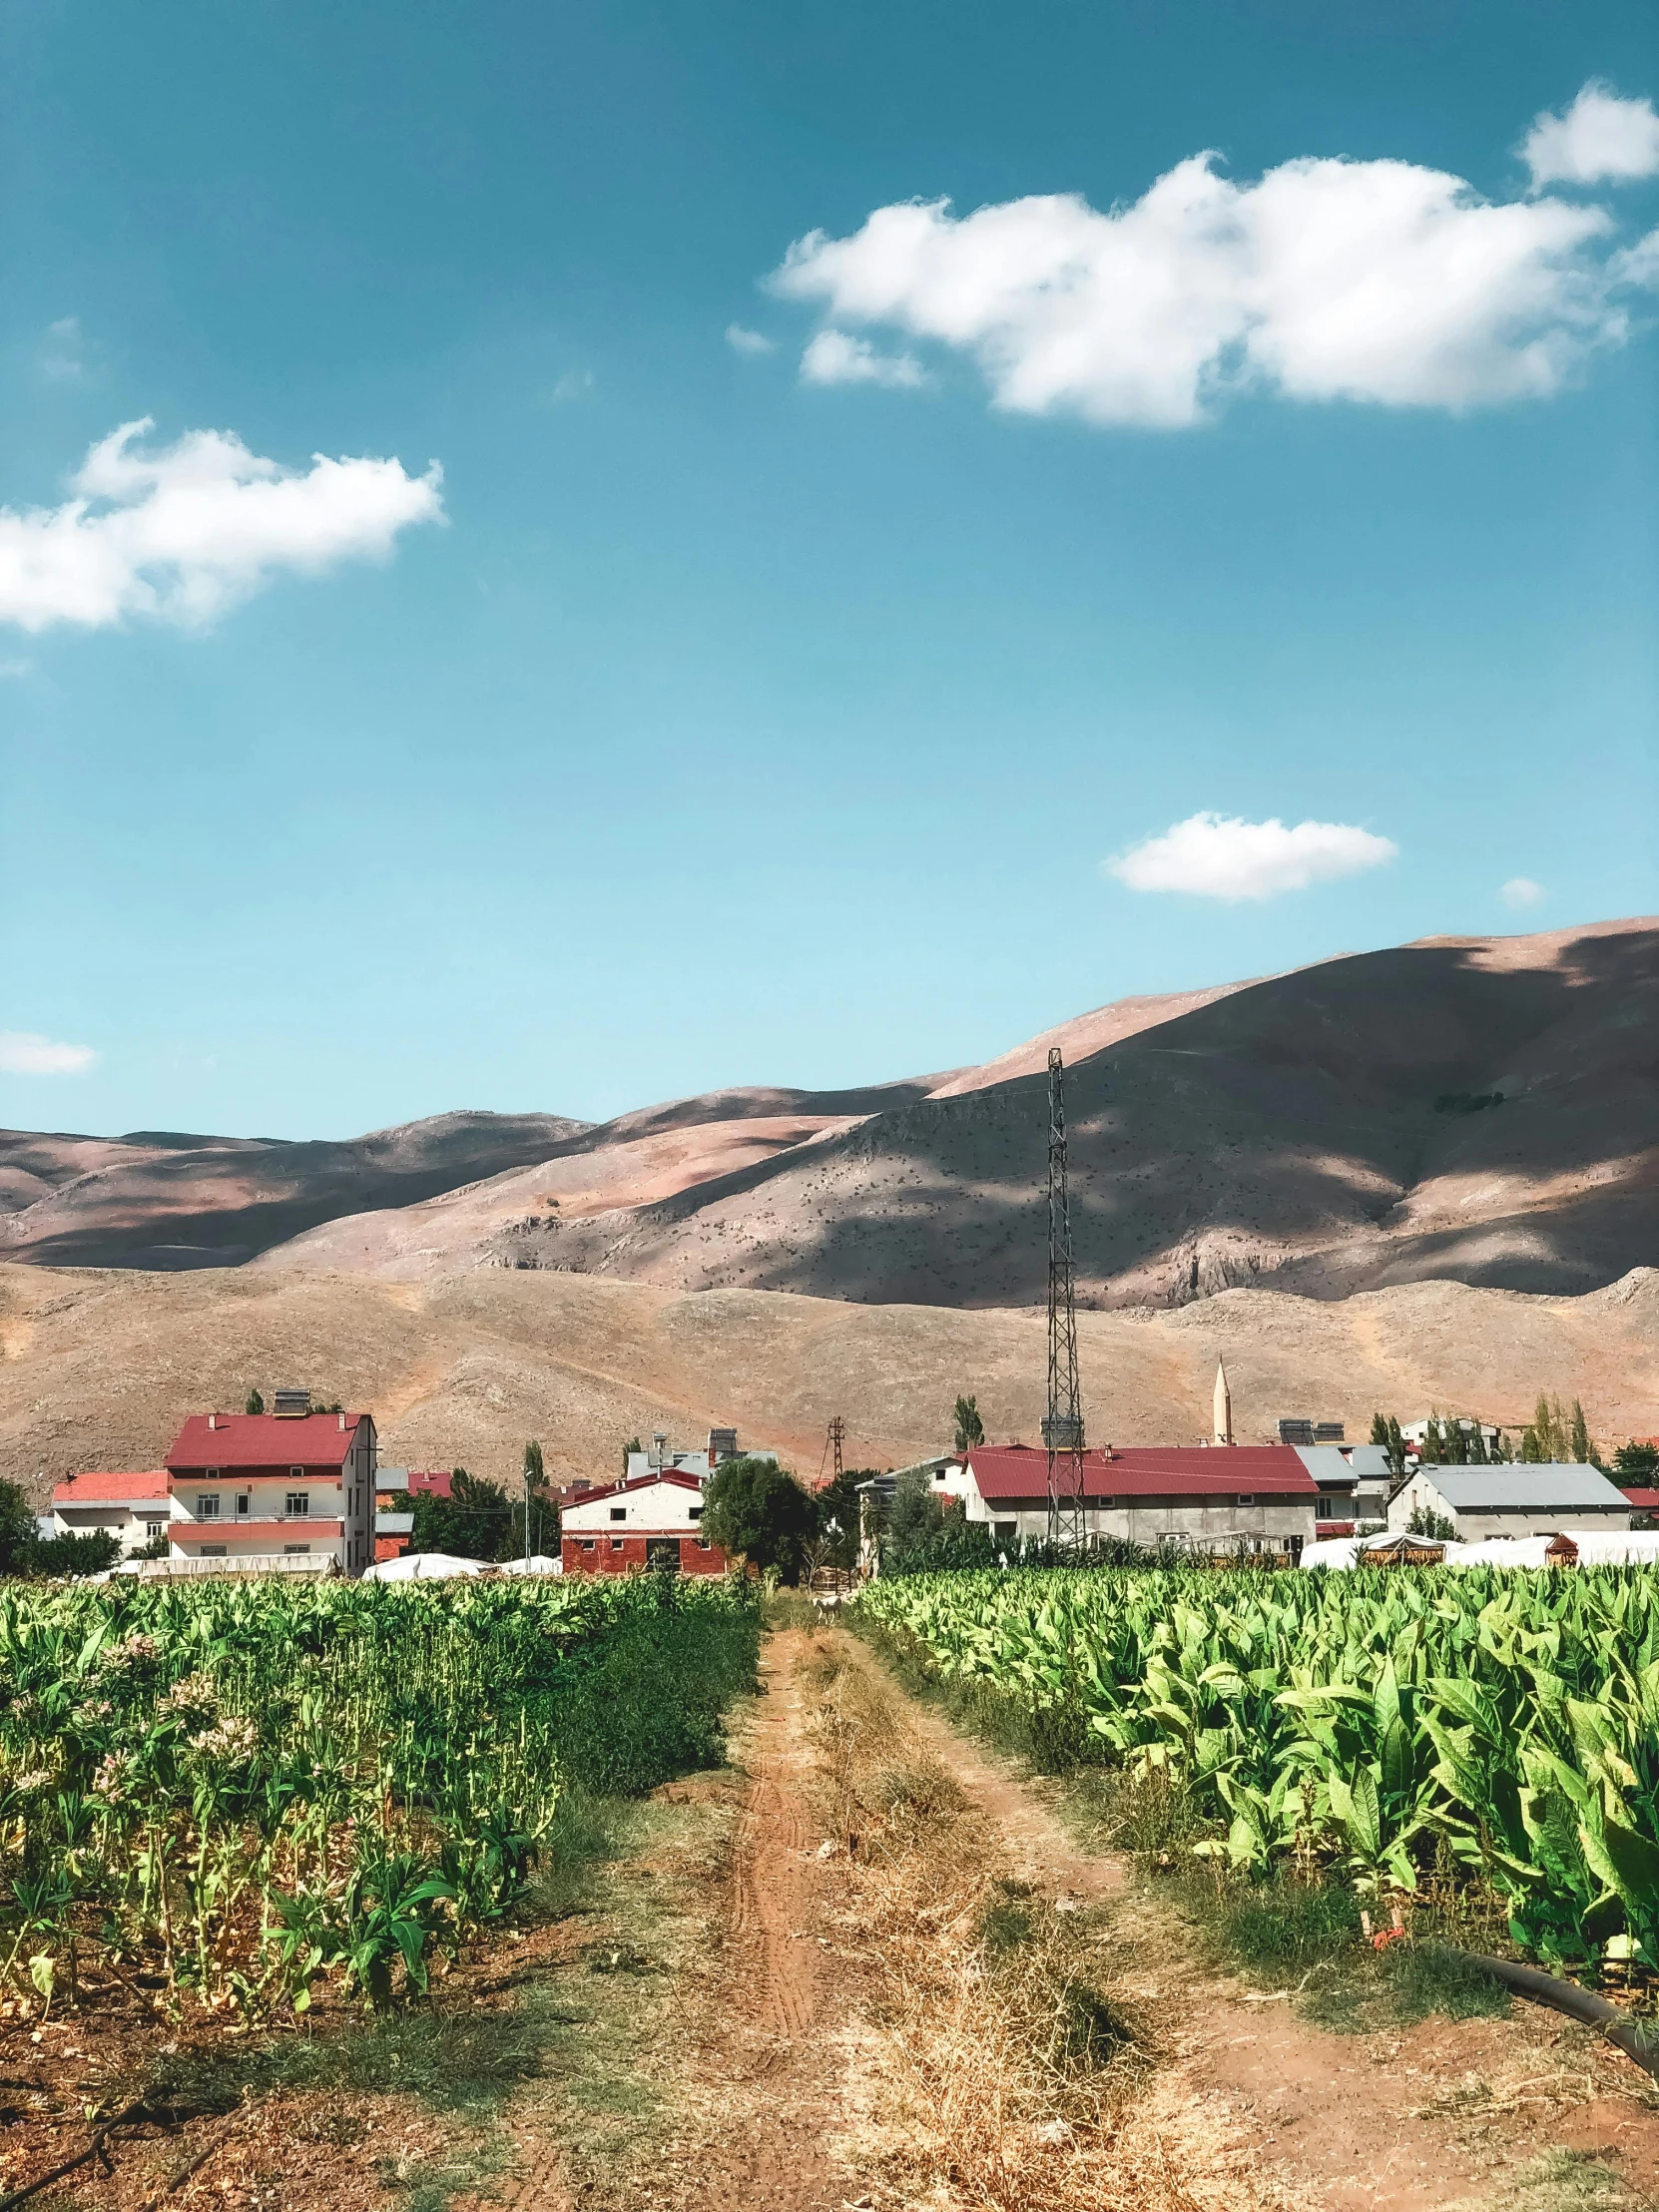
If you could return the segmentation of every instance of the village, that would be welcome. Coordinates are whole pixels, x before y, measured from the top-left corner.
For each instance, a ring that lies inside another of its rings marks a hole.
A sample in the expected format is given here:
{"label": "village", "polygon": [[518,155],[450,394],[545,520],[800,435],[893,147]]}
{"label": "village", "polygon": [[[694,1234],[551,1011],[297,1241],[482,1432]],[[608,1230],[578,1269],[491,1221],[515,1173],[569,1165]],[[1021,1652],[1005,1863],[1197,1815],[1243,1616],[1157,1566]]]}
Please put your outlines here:
{"label": "village", "polygon": [[[1075,1555],[1160,1555],[1250,1565],[1456,1564],[1634,1563],[1659,1558],[1655,1478],[1581,1461],[1502,1458],[1501,1430],[1471,1418],[1426,1415],[1366,1442],[1345,1441],[1344,1422],[1281,1415],[1275,1441],[1240,1441],[1225,1365],[1217,1365],[1212,1435],[1202,1443],[1098,1446],[1053,1454],[1038,1444],[963,1435],[937,1456],[856,1480],[856,1530],[830,1524],[852,1566],[818,1568],[831,1592],[879,1574],[892,1503],[903,1485],[932,1502],[937,1524],[981,1532],[1004,1566],[1053,1541],[1061,1506]],[[315,1406],[306,1388],[276,1388],[269,1411],[257,1391],[244,1412],[191,1412],[158,1469],[77,1472],[56,1482],[39,1537],[104,1535],[119,1552],[109,1571],[153,1580],[275,1574],[396,1581],[486,1574],[722,1576],[743,1565],[702,1530],[705,1490],[720,1468],[737,1460],[779,1461],[775,1449],[741,1445],[736,1427],[713,1427],[697,1446],[673,1445],[666,1430],[622,1448],[622,1473],[525,1487],[522,1549],[496,1559],[417,1544],[416,1507],[424,1496],[466,1512],[455,1491],[463,1471],[381,1465],[373,1413]],[[839,1421],[830,1421],[836,1467],[809,1490],[842,1489]]]}

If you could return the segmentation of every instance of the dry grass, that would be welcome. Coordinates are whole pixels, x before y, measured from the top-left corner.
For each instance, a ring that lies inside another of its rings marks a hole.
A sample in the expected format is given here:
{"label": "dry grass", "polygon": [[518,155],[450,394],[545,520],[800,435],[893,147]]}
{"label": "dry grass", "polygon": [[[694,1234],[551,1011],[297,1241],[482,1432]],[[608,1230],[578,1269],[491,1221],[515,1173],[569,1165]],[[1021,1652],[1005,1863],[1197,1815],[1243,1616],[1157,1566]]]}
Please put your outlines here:
{"label": "dry grass", "polygon": [[866,1972],[864,2022],[852,2053],[848,2164],[875,2178],[868,2202],[883,2212],[1096,2212],[1108,2204],[1117,2212],[1276,2212],[1288,2201],[1246,2166],[1222,2107],[1212,2107],[1160,2070],[1155,2024],[1123,1991],[1131,1960],[1102,1910],[1067,1912],[1012,1878],[998,1835],[909,1729],[902,1702],[849,1639],[830,1634],[812,1668],[818,1797],[826,1831],[844,1847],[841,1932]]}

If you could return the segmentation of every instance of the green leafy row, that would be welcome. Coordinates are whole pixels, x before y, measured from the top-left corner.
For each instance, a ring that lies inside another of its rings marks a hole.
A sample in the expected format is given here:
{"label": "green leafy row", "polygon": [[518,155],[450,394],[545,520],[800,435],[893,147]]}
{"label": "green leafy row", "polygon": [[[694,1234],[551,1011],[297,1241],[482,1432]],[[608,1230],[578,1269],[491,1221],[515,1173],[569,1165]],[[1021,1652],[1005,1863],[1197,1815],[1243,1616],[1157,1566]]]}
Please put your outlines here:
{"label": "green leafy row", "polygon": [[0,1589],[0,1977],[14,2006],[50,2004],[67,1980],[116,1975],[173,2007],[184,1998],[257,2016],[281,2003],[305,2009],[317,1978],[334,1974],[374,2005],[425,1990],[434,1959],[508,1913],[547,1847],[563,1791],[629,1795],[718,1756],[723,1707],[753,1675],[759,1626],[744,1588],[646,1577],[567,1586],[545,1582],[389,1586],[240,1582]]}
{"label": "green leafy row", "polygon": [[1106,1760],[1142,1772],[1163,1767],[1186,1784],[1226,1832],[1212,1847],[1239,1868],[1263,1871],[1292,1854],[1319,1855],[1365,1888],[1414,1889],[1441,1847],[1505,1898],[1516,1942],[1543,1959],[1580,1966],[1623,1955],[1659,1967],[1659,1592],[1648,1570],[1604,1569],[1545,1575],[1503,1571],[1302,1575],[1162,1571],[1020,1572],[905,1577],[872,1585],[857,1601],[865,1618],[913,1643],[941,1678],[981,1682],[1032,1710],[1070,1718]]}

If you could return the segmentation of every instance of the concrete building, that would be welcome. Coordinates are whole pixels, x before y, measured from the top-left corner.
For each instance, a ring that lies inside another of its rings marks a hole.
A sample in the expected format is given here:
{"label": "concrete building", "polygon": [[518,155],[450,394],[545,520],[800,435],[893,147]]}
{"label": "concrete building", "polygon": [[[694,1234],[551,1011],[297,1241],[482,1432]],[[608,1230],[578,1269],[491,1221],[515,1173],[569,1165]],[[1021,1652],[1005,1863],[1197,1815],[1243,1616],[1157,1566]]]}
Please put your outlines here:
{"label": "concrete building", "polygon": [[210,1413],[188,1419],[167,1458],[172,1513],[169,1526],[175,1560],[223,1559],[246,1571],[279,1560],[309,1561],[351,1576],[359,1575],[374,1557],[376,1446],[374,1422],[368,1413],[309,1412],[302,1393],[279,1392],[277,1412],[253,1415]]}
{"label": "concrete building", "polygon": [[166,1467],[157,1470],[92,1472],[69,1476],[54,1486],[52,1508],[44,1533],[48,1535],[106,1533],[117,1537],[127,1558],[146,1549],[156,1531],[168,1527],[173,1510]]}
{"label": "concrete building", "polygon": [[627,1453],[625,1479],[630,1481],[659,1472],[678,1472],[704,1479],[725,1459],[736,1455],[776,1461],[777,1453],[771,1450],[740,1450],[737,1430],[733,1428],[715,1428],[710,1430],[706,1446],[688,1449],[670,1449],[666,1432],[654,1432],[651,1449],[631,1450]]}
{"label": "concrete building", "polygon": [[1508,1464],[1481,1466],[1424,1465],[1411,1474],[1388,1506],[1389,1529],[1406,1530],[1413,1514],[1420,1510],[1448,1520],[1458,1541],[1473,1542],[1492,1537],[1628,1530],[1633,1510],[1629,1498],[1595,1467],[1576,1463]]}
{"label": "concrete building", "polygon": [[702,1514],[702,1481],[695,1475],[670,1469],[652,1471],[591,1490],[562,1510],[561,1557],[564,1574],[615,1573],[650,1568],[700,1575],[721,1575],[727,1570],[726,1554],[702,1539],[698,1527]]}
{"label": "concrete building", "polygon": [[1339,1500],[1320,1511],[1320,1537],[1355,1534],[1361,1526],[1385,1522],[1391,1477],[1384,1447],[1368,1443],[1363,1445],[1304,1444],[1293,1447],[1328,1499]]}
{"label": "concrete building", "polygon": [[[1355,1479],[1351,1469],[1316,1479],[1297,1450],[1279,1445],[1111,1447],[1083,1453],[1084,1516],[1087,1538],[1117,1537],[1144,1546],[1172,1545],[1207,1555],[1238,1550],[1296,1557],[1326,1519],[1352,1520]],[[1005,1547],[1045,1539],[1048,1531],[1047,1453],[1019,1444],[975,1447],[947,1465],[935,1484],[939,1494],[960,1496],[967,1520],[988,1525],[994,1540]]]}

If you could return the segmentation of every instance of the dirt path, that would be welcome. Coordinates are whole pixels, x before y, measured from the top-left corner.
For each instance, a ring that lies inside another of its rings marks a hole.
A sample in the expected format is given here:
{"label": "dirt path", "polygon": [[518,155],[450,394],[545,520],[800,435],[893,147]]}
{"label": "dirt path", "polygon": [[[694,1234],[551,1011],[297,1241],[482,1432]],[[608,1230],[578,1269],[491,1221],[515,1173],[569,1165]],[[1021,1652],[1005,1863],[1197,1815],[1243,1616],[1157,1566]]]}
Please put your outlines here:
{"label": "dirt path", "polygon": [[846,2191],[830,2169],[824,2120],[836,2101],[837,2067],[828,2040],[826,2013],[835,2008],[821,1965],[820,1862],[803,1783],[808,1763],[801,1664],[807,1639],[797,1630],[769,1637],[762,1659],[762,1698],[741,1756],[751,1781],[737,1826],[713,1985],[706,1989],[696,2075],[723,2116],[709,2144],[692,2152],[700,2168],[688,2201],[723,2212],[835,2212]]}
{"label": "dirt path", "polygon": [[1123,1860],[1081,1851],[1036,1784],[911,1699],[913,1726],[976,1807],[994,1821],[1024,1879],[1051,1901],[1104,1903],[1132,1960],[1126,1984],[1163,2026],[1173,2067],[1194,2116],[1252,2140],[1257,2168],[1278,2178],[1285,2199],[1345,2212],[1439,2212],[1512,2194],[1516,2176],[1568,2158],[1596,2160],[1616,2201],[1618,2183],[1645,2199],[1659,2196],[1659,2103],[1646,2076],[1602,2039],[1546,2010],[1517,2003],[1510,2017],[1452,2022],[1439,2017],[1385,2034],[1338,2034],[1301,2021],[1287,1991],[1213,1973],[1199,1961],[1192,1933],[1156,1895],[1131,1884]]}

